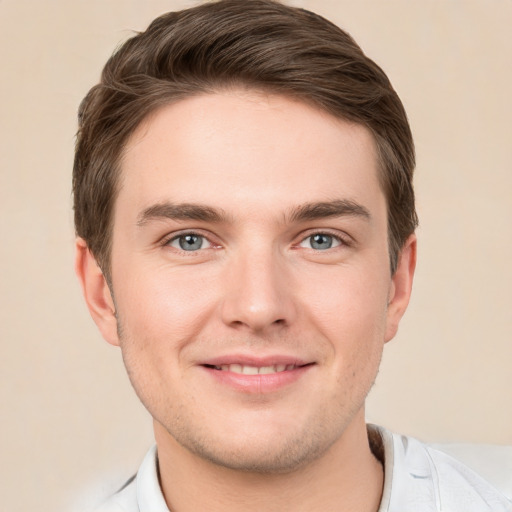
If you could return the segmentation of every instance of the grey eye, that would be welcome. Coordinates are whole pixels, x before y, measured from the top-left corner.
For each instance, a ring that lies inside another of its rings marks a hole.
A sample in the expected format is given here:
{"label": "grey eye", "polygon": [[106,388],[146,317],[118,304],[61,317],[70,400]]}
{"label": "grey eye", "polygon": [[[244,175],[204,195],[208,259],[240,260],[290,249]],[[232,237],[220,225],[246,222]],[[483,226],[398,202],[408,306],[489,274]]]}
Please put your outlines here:
{"label": "grey eye", "polygon": [[311,246],[313,249],[322,250],[331,248],[333,244],[333,237],[328,235],[322,234],[316,234],[311,237]]}
{"label": "grey eye", "polygon": [[317,233],[307,237],[301,242],[300,246],[302,247],[309,248],[320,251],[330,249],[333,247],[339,246],[341,242],[334,236],[324,233]]}
{"label": "grey eye", "polygon": [[206,248],[210,247],[210,243],[202,235],[192,234],[187,234],[181,235],[171,240],[169,244],[171,246],[184,251],[195,251]]}

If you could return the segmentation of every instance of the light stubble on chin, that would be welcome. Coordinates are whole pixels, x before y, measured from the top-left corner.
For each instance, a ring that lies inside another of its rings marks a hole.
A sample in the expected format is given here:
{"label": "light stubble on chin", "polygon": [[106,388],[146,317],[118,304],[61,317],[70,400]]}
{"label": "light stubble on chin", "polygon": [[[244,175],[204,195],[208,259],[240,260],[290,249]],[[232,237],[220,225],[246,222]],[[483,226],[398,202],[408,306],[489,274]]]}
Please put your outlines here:
{"label": "light stubble on chin", "polygon": [[338,412],[325,417],[320,421],[315,417],[311,418],[310,424],[300,427],[294,432],[284,431],[271,440],[272,444],[263,445],[255,433],[248,434],[242,441],[232,442],[227,438],[216,439],[208,429],[207,421],[191,422],[185,411],[175,410],[172,417],[163,422],[157,420],[166,432],[183,448],[201,459],[221,467],[242,472],[264,475],[289,474],[300,470],[312,464],[323,456],[340,439],[350,423],[362,407],[354,402],[352,408],[348,410],[341,408]]}
{"label": "light stubble on chin", "polygon": [[166,428],[168,434],[185,449],[202,459],[218,466],[237,471],[264,475],[275,474],[287,474],[301,469],[322,456],[333,443],[325,443],[325,437],[322,432],[304,432],[291,438],[284,434],[275,447],[260,448],[256,453],[246,448],[251,445],[251,441],[248,437],[243,446],[225,446],[221,446],[195,430],[194,437],[184,430],[178,427],[171,430]]}

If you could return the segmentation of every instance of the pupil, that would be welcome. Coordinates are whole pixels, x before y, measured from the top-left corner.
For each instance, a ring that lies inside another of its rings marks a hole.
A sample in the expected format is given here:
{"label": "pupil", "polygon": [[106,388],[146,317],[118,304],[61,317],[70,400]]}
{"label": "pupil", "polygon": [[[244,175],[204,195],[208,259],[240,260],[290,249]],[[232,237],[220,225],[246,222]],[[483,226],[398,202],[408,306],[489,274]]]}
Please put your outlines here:
{"label": "pupil", "polygon": [[327,249],[331,248],[332,244],[332,237],[328,235],[320,234],[313,235],[312,246],[315,249]]}
{"label": "pupil", "polygon": [[186,235],[179,238],[179,244],[182,249],[188,251],[200,249],[202,245],[202,241],[200,236],[194,235]]}

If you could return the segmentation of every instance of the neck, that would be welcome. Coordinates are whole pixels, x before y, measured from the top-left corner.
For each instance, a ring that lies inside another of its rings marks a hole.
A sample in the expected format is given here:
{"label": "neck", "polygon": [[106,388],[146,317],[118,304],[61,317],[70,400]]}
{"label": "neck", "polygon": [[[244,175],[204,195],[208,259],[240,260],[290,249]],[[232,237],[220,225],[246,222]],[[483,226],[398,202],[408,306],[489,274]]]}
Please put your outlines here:
{"label": "neck", "polygon": [[341,510],[349,512],[376,512],[379,507],[383,484],[383,469],[370,450],[363,413],[349,425],[342,435],[321,457],[294,471],[284,474],[266,474],[242,472],[223,467],[198,457],[177,443],[159,423],[155,422],[155,434],[158,450],[161,485],[165,499],[171,512],[190,512],[200,510],[231,512],[253,512],[264,510],[270,512],[301,512],[321,510]]}

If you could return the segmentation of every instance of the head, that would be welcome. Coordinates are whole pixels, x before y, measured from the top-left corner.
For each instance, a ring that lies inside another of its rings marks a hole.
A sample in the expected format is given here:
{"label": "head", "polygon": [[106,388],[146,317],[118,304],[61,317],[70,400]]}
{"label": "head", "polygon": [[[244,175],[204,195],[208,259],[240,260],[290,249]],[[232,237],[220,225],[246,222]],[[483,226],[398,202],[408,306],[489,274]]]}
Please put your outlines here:
{"label": "head", "polygon": [[204,4],[188,10],[168,13],[154,20],[148,29],[125,42],[110,59],[104,68],[100,83],[92,88],[80,106],[73,184],[76,234],[85,240],[108,280],[110,276],[110,257],[114,205],[119,187],[122,154],[130,136],[144,119],[161,107],[198,94],[240,88],[279,94],[314,106],[336,117],[363,125],[372,133],[378,153],[379,180],[387,201],[390,271],[395,271],[400,250],[417,225],[412,179],[415,160],[412,136],[402,103],[382,70],[365,55],[350,35],[316,14],[269,0],[226,0]]}
{"label": "head", "polygon": [[364,427],[363,403],[378,370],[383,344],[393,337],[408,301],[414,268],[416,216],[411,182],[414,159],[411,135],[402,105],[382,70],[366,57],[349,35],[314,14],[266,0],[242,1],[227,0],[161,16],[144,32],[127,41],[106,64],[101,81],[82,102],[74,174],[75,214],[78,243],[77,269],[91,313],[106,340],[120,346],[133,386],[155,420],[157,440],[233,469],[272,472],[290,471],[319,457],[357,428]]}

